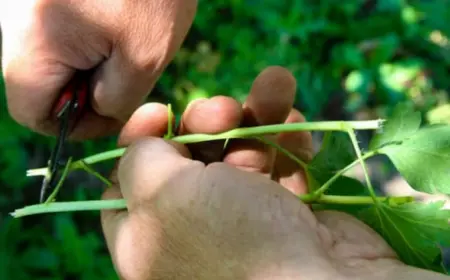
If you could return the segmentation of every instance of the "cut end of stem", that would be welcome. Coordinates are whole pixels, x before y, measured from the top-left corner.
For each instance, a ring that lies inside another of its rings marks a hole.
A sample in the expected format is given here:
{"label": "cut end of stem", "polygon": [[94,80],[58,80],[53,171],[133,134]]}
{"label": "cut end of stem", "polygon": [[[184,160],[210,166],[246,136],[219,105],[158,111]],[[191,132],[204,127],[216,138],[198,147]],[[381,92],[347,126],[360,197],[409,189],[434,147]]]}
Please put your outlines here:
{"label": "cut end of stem", "polygon": [[33,169],[27,170],[26,175],[27,177],[42,176],[47,176],[48,171],[49,171],[47,167],[43,168]]}

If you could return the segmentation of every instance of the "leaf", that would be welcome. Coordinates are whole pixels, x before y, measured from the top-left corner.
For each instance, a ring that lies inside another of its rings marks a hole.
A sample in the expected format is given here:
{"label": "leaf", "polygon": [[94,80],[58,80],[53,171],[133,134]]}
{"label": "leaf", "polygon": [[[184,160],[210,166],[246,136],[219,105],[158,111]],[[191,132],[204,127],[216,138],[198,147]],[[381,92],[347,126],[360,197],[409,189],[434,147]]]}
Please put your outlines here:
{"label": "leaf", "polygon": [[[345,132],[327,132],[324,137],[321,149],[308,165],[308,184],[312,192],[325,183],[339,171],[346,167],[356,159],[356,155],[353,146],[349,137]],[[345,176],[340,176],[327,189],[324,194],[329,195],[352,196],[365,196],[369,195],[368,190],[361,182],[353,178]],[[322,204],[320,205],[313,205],[313,210],[331,210],[342,211],[352,215],[356,216],[358,212],[367,207],[366,205],[338,205]]]}
{"label": "leaf", "polygon": [[343,43],[338,45],[332,49],[332,57],[334,62],[338,65],[342,67],[358,68],[362,68],[364,65],[364,56],[362,51],[354,44],[347,43]]}
{"label": "leaf", "polygon": [[341,176],[329,187],[325,193],[325,194],[330,195],[356,196],[366,196],[370,195],[368,190],[363,183],[362,184],[359,180],[349,177],[345,176]]}
{"label": "leaf", "polygon": [[351,72],[350,72],[346,78],[344,84],[346,91],[351,92],[355,92],[367,95],[367,94],[371,80],[370,72],[366,70],[367,71],[361,70],[355,70]]}
{"label": "leaf", "polygon": [[319,184],[323,184],[335,174],[335,173],[344,168],[357,158],[350,140],[347,134],[343,132],[330,132],[325,134],[321,149],[308,165],[308,171]]}
{"label": "leaf", "polygon": [[353,112],[359,109],[363,105],[367,102],[373,81],[373,77],[371,71],[367,69],[359,69],[353,71],[349,73],[345,80],[344,85],[348,95],[347,101],[345,107],[347,111]]}
{"label": "leaf", "polygon": [[389,61],[395,54],[399,46],[399,39],[396,34],[392,33],[391,33],[383,37],[379,38],[378,37],[377,43],[378,43],[375,49],[371,52],[370,56],[370,60],[372,64],[372,65],[377,66],[382,63]]}
{"label": "leaf", "polygon": [[[425,62],[417,58],[412,59],[407,59],[389,63],[385,63],[378,67],[378,74],[380,85],[380,89],[386,91],[387,96],[377,96],[388,102],[397,102],[401,99],[404,99],[408,95],[415,94],[410,90],[414,90],[414,87],[411,87],[411,82],[416,81],[426,72]],[[426,88],[422,89],[426,91]]]}
{"label": "leaf", "polygon": [[427,112],[427,118],[428,122],[432,124],[441,123],[445,123],[450,124],[450,103],[442,105],[441,105],[434,108]]}
{"label": "leaf", "polygon": [[[450,215],[450,210],[446,209],[441,209],[446,201],[438,201],[429,203],[417,202],[406,203],[401,205],[395,206],[388,203],[381,203],[377,206],[372,207],[361,212],[359,217],[381,235],[395,250],[402,261],[409,265],[445,273],[445,269],[442,263],[442,252],[440,246],[450,246],[450,227],[449,223]],[[440,260],[436,265],[436,259]]]}
{"label": "leaf", "polygon": [[374,150],[380,147],[389,143],[400,141],[410,136],[416,132],[419,128],[421,123],[421,117],[420,112],[415,112],[410,106],[405,103],[401,103],[395,107],[393,113],[383,125],[382,132],[375,135],[372,139],[369,145],[369,150]]}
{"label": "leaf", "polygon": [[450,125],[432,125],[421,129],[414,134],[399,143],[385,146],[378,151],[388,156],[395,166],[411,187],[418,191],[434,194],[439,193],[450,194]]}

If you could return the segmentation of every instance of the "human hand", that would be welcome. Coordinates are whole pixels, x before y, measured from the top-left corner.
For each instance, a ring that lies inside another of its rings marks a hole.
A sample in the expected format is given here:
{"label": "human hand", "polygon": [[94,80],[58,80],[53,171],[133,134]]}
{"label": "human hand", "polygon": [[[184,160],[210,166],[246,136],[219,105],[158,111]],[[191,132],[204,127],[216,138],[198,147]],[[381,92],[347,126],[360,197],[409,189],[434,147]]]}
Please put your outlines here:
{"label": "human hand", "polygon": [[[200,143],[189,147],[159,138],[167,131],[167,108],[160,104],[147,104],[137,110],[123,129],[119,141],[120,146],[131,145],[120,161],[114,186],[105,192],[104,199],[127,199],[127,211],[102,211],[102,223],[109,250],[119,275],[125,280],[170,279],[295,279],[349,279],[440,279],[440,275],[406,266],[397,259],[395,254],[382,238],[361,222],[343,213],[328,211],[313,213],[308,206],[300,202],[294,194],[306,193],[307,189],[304,173],[294,162],[264,145],[250,140],[231,141],[227,149],[222,153],[223,143]],[[179,134],[222,132],[242,125],[246,126],[303,121],[302,115],[292,108],[295,91],[295,81],[289,72],[279,67],[271,67],[258,76],[244,105],[226,97],[217,97],[196,101],[183,113]],[[309,133],[299,132],[272,136],[272,140],[304,160],[310,159],[312,152],[312,141]]]}
{"label": "human hand", "polygon": [[51,109],[62,88],[70,79],[76,70],[96,69],[91,80],[91,100],[92,110],[82,118],[73,132],[72,139],[84,139],[106,135],[119,130],[133,112],[144,100],[165,68],[181,45],[192,23],[196,10],[197,0],[161,0],[143,1],[121,0],[64,1],[48,0],[27,0],[25,1],[0,1],[0,23],[2,30],[2,69],[6,85],[6,94],[10,113],[16,121],[36,131],[46,134],[56,134],[57,126],[50,118]]}

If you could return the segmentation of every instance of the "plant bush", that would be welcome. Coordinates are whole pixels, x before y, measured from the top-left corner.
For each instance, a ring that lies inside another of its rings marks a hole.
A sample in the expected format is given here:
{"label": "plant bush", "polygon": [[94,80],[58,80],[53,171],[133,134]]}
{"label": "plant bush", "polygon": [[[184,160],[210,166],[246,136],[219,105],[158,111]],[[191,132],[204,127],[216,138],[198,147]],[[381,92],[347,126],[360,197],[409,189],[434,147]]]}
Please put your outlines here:
{"label": "plant bush", "polygon": [[[298,89],[296,106],[311,120],[354,119],[372,119],[387,117],[398,102],[407,101],[414,105],[428,123],[450,122],[448,98],[449,81],[447,77],[450,61],[449,43],[447,38],[450,34],[449,18],[450,4],[444,1],[357,0],[353,1],[326,0],[260,1],[248,0],[244,1],[199,1],[199,10],[193,27],[182,49],[161,79],[150,98],[174,105],[175,112],[179,114],[190,100],[221,94],[230,95],[241,101],[245,96],[255,76],[268,65],[281,65],[291,70],[297,79]],[[88,212],[42,215],[13,219],[7,214],[17,208],[36,203],[41,179],[25,178],[27,169],[45,166],[53,140],[36,134],[19,126],[8,117],[3,91],[0,95],[0,171],[0,249],[0,279],[117,279],[105,248],[97,212]],[[100,182],[85,174],[74,172],[58,196],[59,200],[75,200],[98,199],[101,192]],[[74,144],[73,155],[78,158],[115,148],[113,138]],[[107,174],[110,164],[99,167],[102,173]]]}

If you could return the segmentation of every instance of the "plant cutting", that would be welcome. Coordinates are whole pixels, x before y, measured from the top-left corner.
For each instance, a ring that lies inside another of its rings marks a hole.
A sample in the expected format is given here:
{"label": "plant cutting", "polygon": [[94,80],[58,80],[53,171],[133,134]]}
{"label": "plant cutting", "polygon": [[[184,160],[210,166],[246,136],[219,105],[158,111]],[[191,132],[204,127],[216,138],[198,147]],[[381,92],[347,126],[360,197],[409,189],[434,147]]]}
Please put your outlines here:
{"label": "plant cutting", "polygon": [[[443,264],[441,247],[450,246],[450,210],[443,208],[445,201],[424,203],[411,196],[392,196],[378,195],[371,182],[365,160],[375,156],[387,156],[406,181],[417,191],[432,194],[441,193],[450,195],[450,125],[422,125],[421,115],[406,105],[402,104],[397,106],[392,115],[386,120],[356,121],[331,121],[285,124],[240,128],[217,134],[197,134],[174,136],[172,132],[172,123],[168,124],[168,131],[165,138],[184,144],[241,138],[256,139],[274,147],[298,163],[299,167],[304,169],[308,177],[309,192],[299,196],[299,200],[311,205],[314,210],[331,209],[347,212],[366,223],[383,236],[397,253],[401,260],[407,264],[443,273],[447,273]],[[70,159],[64,167],[61,178],[53,192],[45,202],[15,210],[12,215],[17,218],[29,215],[60,212],[126,208],[126,200],[100,200],[90,201],[56,202],[55,198],[65,179],[71,171],[81,169],[99,178],[109,186],[109,181],[97,173],[91,166],[96,163],[120,157],[125,152],[125,148],[108,151],[77,160]],[[309,163],[304,162],[276,144],[265,139],[265,135],[296,131],[324,131],[325,135],[320,150]],[[361,151],[356,134],[357,130],[375,130],[376,133],[366,151]],[[348,170],[360,164],[365,176],[364,183],[345,175]],[[48,176],[48,168],[28,170],[28,176]],[[169,106],[170,121],[172,114]]]}

